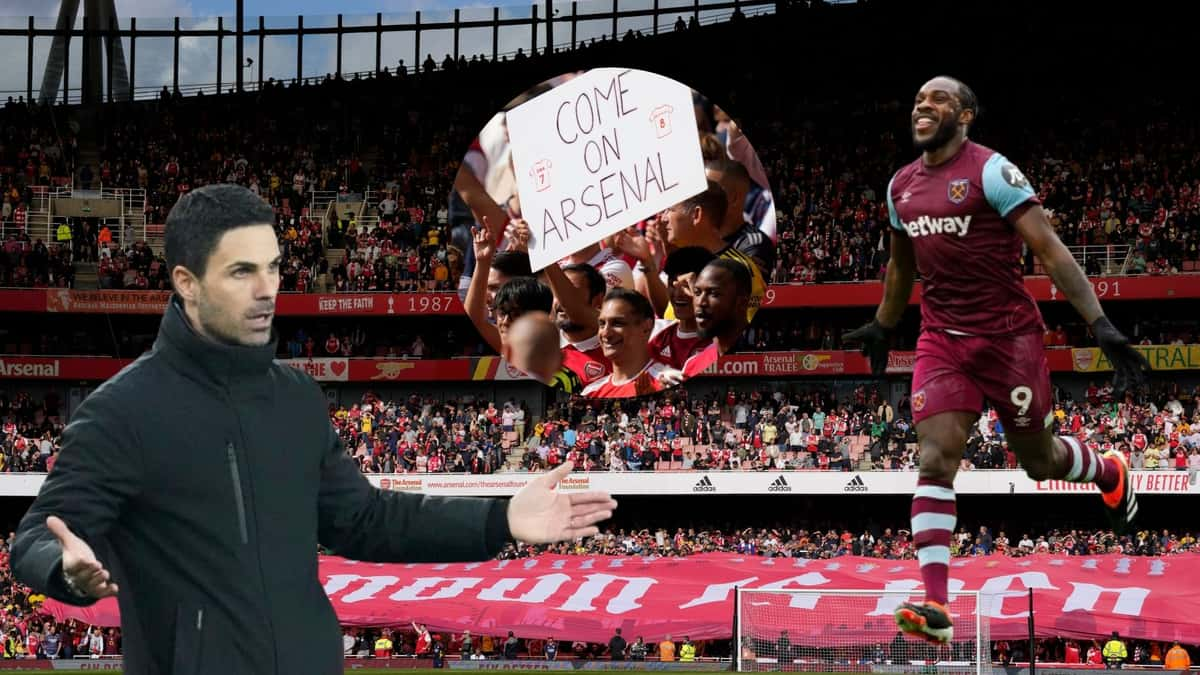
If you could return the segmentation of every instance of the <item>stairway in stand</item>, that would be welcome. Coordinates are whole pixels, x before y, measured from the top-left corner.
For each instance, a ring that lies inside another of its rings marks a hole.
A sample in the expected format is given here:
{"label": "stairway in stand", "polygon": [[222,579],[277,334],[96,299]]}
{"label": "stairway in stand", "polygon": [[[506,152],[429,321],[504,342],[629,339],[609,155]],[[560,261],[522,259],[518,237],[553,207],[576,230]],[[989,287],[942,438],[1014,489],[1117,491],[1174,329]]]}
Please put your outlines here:
{"label": "stairway in stand", "polygon": [[[101,151],[99,139],[99,122],[97,112],[89,109],[85,106],[76,111],[76,118],[80,131],[77,138],[78,142],[78,160],[74,170],[73,181],[75,189],[83,189],[98,190],[100,186],[100,171]],[[92,177],[89,185],[85,185],[81,178],[82,169],[86,166],[90,168]]]}
{"label": "stairway in stand", "polygon": [[346,257],[346,250],[343,248],[327,248],[325,252],[325,256],[328,261],[328,269],[331,271],[317,279],[315,291],[321,293],[332,292],[335,282],[334,278],[332,274],[332,270],[343,262]]}
{"label": "stairway in stand", "polygon": [[75,274],[73,288],[80,290],[94,290],[99,289],[97,264],[93,262],[75,262]]}

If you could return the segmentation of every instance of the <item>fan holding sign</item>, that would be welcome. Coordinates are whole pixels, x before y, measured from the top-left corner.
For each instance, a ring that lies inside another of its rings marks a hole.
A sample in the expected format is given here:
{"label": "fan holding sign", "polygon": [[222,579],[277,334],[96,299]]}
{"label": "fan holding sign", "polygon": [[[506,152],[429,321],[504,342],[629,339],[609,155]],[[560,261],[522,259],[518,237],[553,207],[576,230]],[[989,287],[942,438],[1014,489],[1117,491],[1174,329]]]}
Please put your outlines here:
{"label": "fan holding sign", "polygon": [[689,87],[657,74],[636,70],[594,69],[507,112],[506,118],[514,169],[523,210],[531,231],[529,250],[532,269],[537,271],[706,189],[706,177],[699,139],[695,133],[672,133],[672,128],[695,129],[694,120],[681,118],[693,115],[693,94]]}
{"label": "fan holding sign", "polygon": [[[671,311],[679,302],[691,303],[690,283],[699,276],[699,268],[672,278],[663,269],[672,250],[681,246],[701,246],[720,257],[737,257],[751,267],[773,257],[770,241],[744,212],[764,193],[747,175],[762,176],[761,165],[745,137],[728,132],[732,125],[690,87],[645,71],[607,68],[561,77],[535,86],[494,116],[472,143],[456,176],[454,198],[467,207],[474,221],[475,244],[462,284],[466,311],[483,338],[508,360],[507,374],[530,369],[511,362],[517,353],[535,359],[524,364],[544,374],[556,366],[555,388],[596,397],[637,396],[674,385],[685,379],[683,364],[714,342],[712,334],[702,338],[691,311],[686,312],[686,332]],[[527,276],[548,287],[554,297],[549,317],[558,331],[561,354],[542,363],[535,357],[547,353],[543,318],[526,322],[540,338],[537,350],[501,337],[495,323],[495,287],[515,276]],[[721,193],[720,207],[694,210],[710,236],[689,241],[667,235],[672,211],[709,193]],[[761,291],[764,270],[749,269],[756,291]],[[748,155],[751,168],[741,168]]]}

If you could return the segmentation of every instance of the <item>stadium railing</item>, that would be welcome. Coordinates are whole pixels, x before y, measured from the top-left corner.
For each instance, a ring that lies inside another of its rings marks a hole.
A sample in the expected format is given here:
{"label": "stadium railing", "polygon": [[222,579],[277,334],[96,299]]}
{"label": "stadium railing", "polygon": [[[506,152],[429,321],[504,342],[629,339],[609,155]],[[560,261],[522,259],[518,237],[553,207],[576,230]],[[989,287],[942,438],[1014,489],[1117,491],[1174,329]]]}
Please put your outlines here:
{"label": "stadium railing", "polygon": [[[420,10],[414,13],[412,22],[385,23],[383,13],[376,13],[373,24],[337,15],[337,26],[304,26],[304,16],[297,16],[295,27],[267,26],[266,17],[258,17],[257,26],[247,20],[245,29],[237,30],[237,17],[220,17],[197,28],[184,27],[176,16],[173,27],[139,28],[136,17],[105,27],[89,26],[86,21],[67,30],[41,24],[31,15],[25,27],[0,27],[0,38],[25,38],[31,53],[38,38],[66,37],[73,52],[79,49],[78,40],[85,37],[105,40],[114,35],[127,42],[130,52],[138,39],[172,39],[175,46],[171,75],[152,85],[137,85],[137,71],[129,72],[127,89],[114,91],[115,77],[105,78],[103,96],[106,101],[157,99],[164,88],[184,94],[212,94],[234,89],[235,82],[223,80],[221,72],[213,72],[210,82],[180,82],[180,40],[211,40],[214,49],[220,51],[224,40],[258,43],[257,54],[245,54],[253,61],[242,68],[258,67],[256,77],[245,77],[242,88],[246,91],[258,91],[266,84],[264,49],[268,38],[279,38],[272,43],[302,55],[304,37],[335,37],[340,48],[346,37],[375,36],[377,59],[373,70],[335,73],[348,80],[377,76],[384,68],[381,55],[385,34],[390,41],[398,35],[413,35],[414,49],[405,70],[417,75],[425,58],[420,46],[449,32],[453,35],[454,57],[491,53],[491,61],[513,60],[518,51],[499,52],[499,35],[525,26],[529,29],[530,40],[526,54],[572,50],[589,40],[578,37],[578,26],[611,21],[611,28],[603,34],[609,39],[619,39],[619,21],[647,17],[652,25],[639,29],[649,33],[670,32],[676,17],[687,17],[702,25],[727,22],[737,13],[747,18],[774,13],[779,5],[778,0],[736,0],[701,4],[700,0],[688,5],[621,8],[618,1],[595,3],[604,10],[579,12],[578,3],[571,3],[570,12],[539,13],[539,4],[532,3],[527,16],[501,18],[501,7],[494,7],[490,19],[463,20],[460,9],[454,9],[449,20],[423,22]],[[28,58],[25,89],[0,90],[0,97],[23,96],[35,101],[33,70],[38,59]],[[281,83],[319,84],[334,73],[305,77],[302,59],[298,58],[295,78],[282,78]],[[76,104],[82,101],[82,89],[77,84],[58,91],[53,103]],[[556,28],[572,38],[553,40]],[[480,34],[480,29],[491,29],[490,41]],[[340,68],[343,56],[339,51],[336,62]]]}
{"label": "stadium railing", "polygon": [[[1121,276],[1127,273],[1128,262],[1133,252],[1133,247],[1126,244],[1109,244],[1105,245],[1072,245],[1066,246],[1082,269],[1088,269],[1088,259],[1098,260],[1101,274],[1107,276]],[[1034,275],[1039,276],[1047,274],[1040,262],[1035,262],[1034,269]]]}

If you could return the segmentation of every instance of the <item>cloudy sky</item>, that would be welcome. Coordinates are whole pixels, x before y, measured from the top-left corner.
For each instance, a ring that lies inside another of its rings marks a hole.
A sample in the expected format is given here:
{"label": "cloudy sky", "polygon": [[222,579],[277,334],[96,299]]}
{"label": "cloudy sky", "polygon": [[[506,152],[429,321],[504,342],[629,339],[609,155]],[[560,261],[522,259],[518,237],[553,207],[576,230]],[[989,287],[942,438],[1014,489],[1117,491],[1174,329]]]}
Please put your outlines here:
{"label": "cloudy sky", "polygon": [[[491,19],[491,7],[500,5],[503,18],[529,17],[532,1],[434,0],[303,0],[245,0],[248,28],[262,14],[268,27],[296,26],[296,17],[303,14],[306,27],[336,26],[336,13],[342,12],[345,25],[375,25],[375,12],[384,12],[384,22],[412,23],[414,11],[421,10],[423,23],[452,20],[453,8],[462,8],[462,19]],[[123,27],[128,27],[129,17],[137,17],[139,28],[170,28],[173,17],[180,17],[183,28],[216,27],[216,16],[226,16],[226,26],[233,27],[234,0],[115,0],[116,9]],[[206,85],[211,94],[216,81],[217,43],[216,38],[188,38],[180,41],[180,85]],[[172,39],[139,39],[137,47],[136,86],[157,89],[172,81]],[[26,38],[0,37],[0,54],[4,55],[5,68],[0,68],[0,99],[26,93]],[[0,28],[24,28],[30,15],[37,17],[36,25],[53,28],[60,0],[0,0]],[[296,39],[272,37],[264,42],[264,77],[291,78],[296,74]],[[336,69],[336,37],[311,35],[304,40],[303,76],[321,76]],[[375,60],[375,35],[347,36],[343,42],[343,72],[373,71]],[[395,67],[401,58],[412,67],[416,50],[411,32],[384,34],[382,65]],[[421,58],[431,53],[438,62],[453,49],[453,31],[421,32]],[[491,52],[491,30],[486,28],[460,31],[460,50],[467,55]],[[499,49],[501,53],[530,48],[531,34],[529,27],[505,27],[500,32]],[[34,50],[34,96],[39,90],[51,39],[38,38]],[[223,41],[222,83],[226,89],[235,78],[235,47],[233,39]],[[611,31],[611,20],[579,23],[578,38],[589,39]],[[653,28],[649,18],[623,19],[618,26],[619,33],[630,29],[648,32]],[[611,0],[579,0],[579,13],[610,11]],[[80,48],[71,49],[71,87],[79,87]],[[620,9],[649,9],[654,0],[620,0]],[[691,0],[660,0],[660,8],[679,7],[681,15],[692,6]],[[248,37],[244,43],[244,53],[257,61],[258,41]],[[569,27],[556,23],[556,44],[570,39]],[[554,0],[555,9],[563,15],[570,14],[570,0]],[[660,16],[660,30],[669,28],[676,15]],[[538,44],[545,45],[545,24],[539,24]],[[247,79],[257,78],[257,64],[246,72]],[[544,13],[545,0],[538,0],[539,13]],[[702,21],[715,13],[701,11]],[[127,60],[130,45],[124,40]]]}

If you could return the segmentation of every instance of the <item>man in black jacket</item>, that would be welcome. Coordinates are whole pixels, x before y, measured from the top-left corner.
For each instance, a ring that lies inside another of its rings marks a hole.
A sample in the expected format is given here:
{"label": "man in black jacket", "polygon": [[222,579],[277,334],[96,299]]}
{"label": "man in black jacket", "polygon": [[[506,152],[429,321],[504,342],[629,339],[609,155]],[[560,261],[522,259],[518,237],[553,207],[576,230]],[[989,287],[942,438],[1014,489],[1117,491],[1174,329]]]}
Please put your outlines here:
{"label": "man in black jacket", "polygon": [[615,661],[620,660],[624,660],[627,646],[627,641],[621,636],[621,628],[616,628],[614,636],[610,639],[609,648],[610,659]]}
{"label": "man in black jacket", "polygon": [[335,613],[318,577],[317,544],[343,556],[364,561],[429,562],[475,561],[494,557],[508,541],[550,542],[594,535],[596,523],[609,517],[616,503],[601,493],[569,495],[553,490],[570,466],[533,480],[510,501],[432,497],[374,489],[347,455],[329,421],[322,391],[307,375],[274,361],[277,340],[271,324],[279,282],[280,254],[273,227],[273,210],[244,187],[219,185],[200,188],[181,198],[166,221],[166,256],[175,292],[162,320],[155,348],[89,395],[66,428],[60,458],[19,527],[12,550],[12,566],[18,579],[57,600],[83,607],[117,594],[123,630],[126,674],[340,674],[343,670],[341,635]]}

